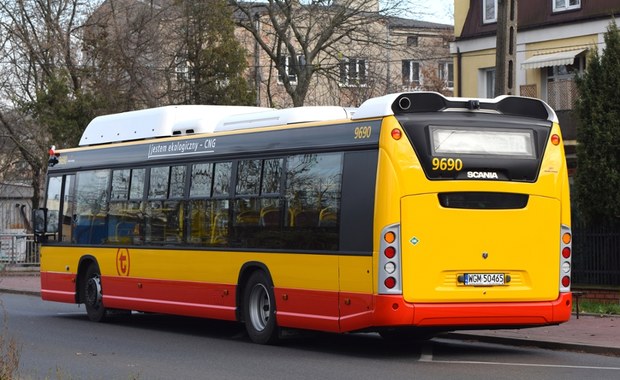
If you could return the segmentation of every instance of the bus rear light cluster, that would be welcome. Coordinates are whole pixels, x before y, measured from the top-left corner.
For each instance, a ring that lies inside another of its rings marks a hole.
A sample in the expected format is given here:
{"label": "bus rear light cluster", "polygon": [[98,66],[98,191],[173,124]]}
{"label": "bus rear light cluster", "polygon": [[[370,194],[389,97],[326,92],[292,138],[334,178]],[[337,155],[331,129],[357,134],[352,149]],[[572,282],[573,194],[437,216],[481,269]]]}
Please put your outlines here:
{"label": "bus rear light cluster", "polygon": [[401,275],[401,261],[400,248],[399,225],[395,224],[384,228],[381,235],[379,262],[379,294],[402,294]]}
{"label": "bus rear light cluster", "polygon": [[571,283],[571,269],[572,247],[572,233],[570,227],[562,224],[561,229],[560,256],[560,292],[569,292]]}

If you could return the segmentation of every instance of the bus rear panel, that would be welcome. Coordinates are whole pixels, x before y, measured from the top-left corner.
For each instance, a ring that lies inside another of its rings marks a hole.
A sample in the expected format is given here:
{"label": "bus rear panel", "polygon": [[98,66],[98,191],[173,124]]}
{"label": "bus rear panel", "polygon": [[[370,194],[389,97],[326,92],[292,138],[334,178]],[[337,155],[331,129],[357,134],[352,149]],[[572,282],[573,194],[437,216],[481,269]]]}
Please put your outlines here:
{"label": "bus rear panel", "polygon": [[[384,228],[377,237],[378,296],[377,319],[388,325],[402,323],[417,326],[456,328],[517,327],[560,323],[569,319],[571,310],[570,279],[570,218],[567,174],[559,126],[542,102],[519,98],[507,98],[513,103],[508,106],[497,99],[481,106],[465,101],[450,100],[431,94],[419,94],[408,101],[405,95],[394,102],[395,118],[384,120],[379,162],[376,224]],[[424,104],[423,96],[432,97]]]}

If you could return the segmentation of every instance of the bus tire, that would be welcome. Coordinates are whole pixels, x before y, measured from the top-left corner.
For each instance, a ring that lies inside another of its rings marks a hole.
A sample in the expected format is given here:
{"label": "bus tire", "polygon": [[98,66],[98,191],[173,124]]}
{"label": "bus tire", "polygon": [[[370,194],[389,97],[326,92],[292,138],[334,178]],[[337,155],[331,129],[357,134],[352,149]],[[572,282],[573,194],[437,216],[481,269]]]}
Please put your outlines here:
{"label": "bus tire", "polygon": [[261,344],[273,344],[277,342],[279,338],[279,329],[276,322],[275,313],[276,313],[275,300],[272,282],[265,272],[259,270],[252,273],[245,285],[243,296],[243,314],[246,330],[251,340],[256,343]]}
{"label": "bus tire", "polygon": [[96,263],[91,263],[86,270],[83,292],[84,296],[84,302],[89,320],[96,322],[105,322],[108,318],[108,311],[104,306],[102,300],[102,296],[101,277],[99,268]]}

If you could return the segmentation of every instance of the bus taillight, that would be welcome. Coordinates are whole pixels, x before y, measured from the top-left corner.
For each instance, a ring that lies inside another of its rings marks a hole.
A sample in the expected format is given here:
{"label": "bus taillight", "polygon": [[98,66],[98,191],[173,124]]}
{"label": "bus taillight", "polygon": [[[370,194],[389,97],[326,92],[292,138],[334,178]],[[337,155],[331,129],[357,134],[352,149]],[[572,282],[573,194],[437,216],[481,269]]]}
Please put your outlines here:
{"label": "bus taillight", "polygon": [[570,227],[563,225],[561,226],[560,251],[560,292],[566,292],[570,291],[571,279],[571,267],[572,245],[572,235]]}
{"label": "bus taillight", "polygon": [[570,277],[568,276],[564,276],[562,279],[562,286],[565,287],[570,287]]}
{"label": "bus taillight", "polygon": [[562,250],[562,257],[566,259],[569,259],[571,254],[571,249],[568,247],[564,247]]}
{"label": "bus taillight", "polygon": [[394,288],[396,284],[396,279],[395,281],[394,277],[389,277],[385,279],[384,283],[385,287],[389,289],[393,289]]}
{"label": "bus taillight", "polygon": [[381,235],[379,262],[379,294],[402,294],[402,287],[400,279],[401,275],[401,261],[400,248],[399,225],[395,224],[384,228]]}

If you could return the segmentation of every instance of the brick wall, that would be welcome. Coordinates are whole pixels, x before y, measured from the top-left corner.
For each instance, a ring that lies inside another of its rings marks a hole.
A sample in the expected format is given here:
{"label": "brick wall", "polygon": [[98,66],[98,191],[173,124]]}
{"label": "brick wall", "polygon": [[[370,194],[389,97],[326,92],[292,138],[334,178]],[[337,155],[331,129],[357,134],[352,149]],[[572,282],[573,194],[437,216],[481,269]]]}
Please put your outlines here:
{"label": "brick wall", "polygon": [[589,301],[603,303],[611,303],[620,304],[620,290],[616,289],[598,289],[590,288],[588,289],[573,289],[574,292],[581,292],[582,294],[579,299],[581,303],[581,301]]}

